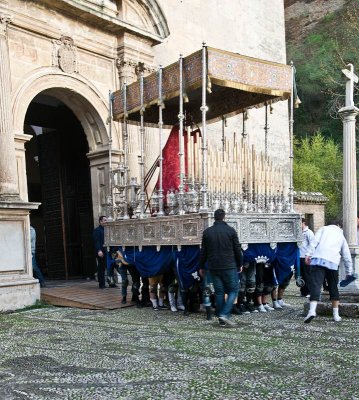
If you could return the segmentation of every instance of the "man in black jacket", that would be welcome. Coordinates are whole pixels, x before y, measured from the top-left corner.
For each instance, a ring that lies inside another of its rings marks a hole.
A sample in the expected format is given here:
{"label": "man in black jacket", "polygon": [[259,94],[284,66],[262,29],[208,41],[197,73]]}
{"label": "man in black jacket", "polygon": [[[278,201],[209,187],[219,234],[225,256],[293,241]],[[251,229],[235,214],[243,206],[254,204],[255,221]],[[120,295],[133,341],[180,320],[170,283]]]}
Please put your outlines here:
{"label": "man in black jacket", "polygon": [[105,288],[105,272],[107,264],[107,249],[104,245],[104,225],[107,221],[106,216],[99,216],[99,226],[94,230],[93,235],[95,249],[97,262],[97,269],[99,286],[100,290]]}
{"label": "man in black jacket", "polygon": [[[219,318],[219,326],[232,326],[236,325],[230,318],[233,304],[237,297],[239,289],[239,280],[238,273],[242,266],[242,254],[238,238],[237,232],[224,221],[225,213],[223,209],[217,209],[214,214],[215,221],[212,227],[207,228],[203,233],[200,260],[200,272],[203,277],[205,264],[207,262],[208,268],[212,277],[216,296],[216,312]],[[225,302],[225,294],[227,294],[227,299]]]}

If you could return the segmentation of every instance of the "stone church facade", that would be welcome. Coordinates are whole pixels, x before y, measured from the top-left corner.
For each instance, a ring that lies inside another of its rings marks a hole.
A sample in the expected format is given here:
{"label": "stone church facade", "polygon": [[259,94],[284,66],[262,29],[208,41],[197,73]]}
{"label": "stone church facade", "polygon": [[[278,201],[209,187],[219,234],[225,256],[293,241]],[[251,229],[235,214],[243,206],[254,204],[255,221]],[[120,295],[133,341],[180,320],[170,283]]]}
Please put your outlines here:
{"label": "stone church facade", "polygon": [[[156,70],[159,64],[167,65],[177,60],[180,54],[187,55],[199,49],[204,41],[210,46],[270,61],[286,63],[283,0],[249,0],[81,0],[0,0],[0,311],[15,309],[32,304],[40,297],[38,281],[32,278],[31,256],[29,232],[30,219],[37,232],[38,261],[49,278],[64,279],[91,276],[95,270],[91,233],[100,215],[105,214],[109,182],[109,153],[115,166],[122,152],[121,125],[116,122],[109,124],[109,93],[119,89],[124,82],[130,83],[137,79],[139,65],[147,74]],[[289,156],[288,105],[285,101],[274,104],[269,120],[268,152],[274,161],[286,171],[285,190],[289,184]],[[262,109],[250,109],[247,123],[248,139],[259,151],[264,150],[264,114]],[[240,132],[240,116],[228,120],[227,133]],[[133,163],[137,160],[137,133],[135,129],[130,147]],[[159,147],[154,136],[148,143],[148,150]],[[209,128],[209,134],[214,134],[220,127],[214,125]]]}

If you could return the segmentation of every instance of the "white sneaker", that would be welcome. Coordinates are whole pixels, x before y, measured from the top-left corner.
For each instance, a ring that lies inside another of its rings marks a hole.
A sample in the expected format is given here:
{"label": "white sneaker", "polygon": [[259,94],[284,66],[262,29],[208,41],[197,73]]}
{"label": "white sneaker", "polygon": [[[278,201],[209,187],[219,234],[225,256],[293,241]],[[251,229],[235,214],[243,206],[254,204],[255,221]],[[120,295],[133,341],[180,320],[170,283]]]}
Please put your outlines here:
{"label": "white sneaker", "polygon": [[283,308],[284,307],[292,307],[292,305],[288,303],[286,303],[281,299],[282,300],[277,300],[279,305]]}
{"label": "white sneaker", "polygon": [[263,305],[266,310],[269,311],[274,311],[274,308],[273,308],[267,303]]}
{"label": "white sneaker", "polygon": [[178,312],[178,311],[176,307],[172,305],[171,307],[170,307],[172,312]]}
{"label": "white sneaker", "polygon": [[258,311],[264,313],[268,312],[267,311],[265,307],[264,308],[263,304],[262,304],[258,306]]}
{"label": "white sneaker", "polygon": [[185,306],[183,305],[178,305],[177,308],[178,310],[183,311],[185,310]]}
{"label": "white sneaker", "polygon": [[333,316],[333,320],[336,322],[338,322],[342,321],[342,319],[338,314],[337,316]]}
{"label": "white sneaker", "polygon": [[276,310],[283,309],[283,307],[279,304],[277,300],[273,301],[273,308]]}

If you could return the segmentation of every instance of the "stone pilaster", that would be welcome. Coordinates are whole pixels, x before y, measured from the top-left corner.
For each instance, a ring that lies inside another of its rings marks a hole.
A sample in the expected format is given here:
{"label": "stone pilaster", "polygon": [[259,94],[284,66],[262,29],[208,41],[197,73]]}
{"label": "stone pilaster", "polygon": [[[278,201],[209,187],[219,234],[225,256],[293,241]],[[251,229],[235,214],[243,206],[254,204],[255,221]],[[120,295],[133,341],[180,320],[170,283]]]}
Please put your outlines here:
{"label": "stone pilaster", "polygon": [[116,66],[117,64],[119,80],[120,84],[120,88],[122,88],[124,83],[127,83],[127,85],[137,80],[136,69],[136,68],[138,64],[136,61],[129,59],[117,59]]}
{"label": "stone pilaster", "polygon": [[128,85],[139,79],[141,71],[146,76],[156,71],[156,68],[148,64],[141,62],[139,62],[129,58],[118,58],[116,62],[120,84],[120,89],[126,81],[127,85]]}
{"label": "stone pilaster", "polygon": [[33,278],[29,226],[29,210],[38,208],[39,203],[28,203],[20,200],[15,148],[15,140],[13,132],[13,120],[11,106],[11,82],[7,29],[10,20],[7,16],[0,14],[0,155],[0,276],[0,312],[21,308],[35,303],[40,297],[39,282]]}
{"label": "stone pilaster", "polygon": [[12,126],[11,103],[11,83],[10,72],[9,53],[7,39],[7,27],[10,22],[10,18],[0,14],[0,100],[0,151],[1,155],[0,160],[0,200],[16,200],[19,196],[14,141]]}

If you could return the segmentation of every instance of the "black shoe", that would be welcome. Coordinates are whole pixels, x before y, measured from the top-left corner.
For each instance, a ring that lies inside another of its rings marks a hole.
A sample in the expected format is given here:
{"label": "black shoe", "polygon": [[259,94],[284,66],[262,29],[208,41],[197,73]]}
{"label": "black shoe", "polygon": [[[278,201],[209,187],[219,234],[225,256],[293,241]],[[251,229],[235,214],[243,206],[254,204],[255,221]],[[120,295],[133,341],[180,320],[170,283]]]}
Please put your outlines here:
{"label": "black shoe", "polygon": [[122,299],[121,304],[126,304],[126,297],[125,295]]}
{"label": "black shoe", "polygon": [[316,316],[316,314],[311,314],[307,313],[309,314],[305,317],[304,322],[305,323],[310,323]]}
{"label": "black shoe", "polygon": [[246,303],[244,306],[246,310],[250,312],[250,313],[254,313],[258,312],[258,311],[255,306],[251,303]]}
{"label": "black shoe", "polygon": [[206,306],[206,318],[208,321],[212,320],[212,313],[211,306]]}
{"label": "black shoe", "polygon": [[102,286],[101,284],[99,287],[101,289],[105,289],[105,285]]}
{"label": "black shoe", "polygon": [[162,305],[158,305],[158,308],[161,310],[167,310],[170,308],[166,305],[164,304]]}
{"label": "black shoe", "polygon": [[132,295],[132,297],[131,302],[138,303],[139,303],[139,299],[138,295]]}
{"label": "black shoe", "polygon": [[242,313],[240,309],[240,307],[243,305],[236,306],[235,304],[232,308],[231,314],[236,315],[241,315]]}
{"label": "black shoe", "polygon": [[152,303],[149,301],[141,301],[140,304],[142,307],[152,307]]}
{"label": "black shoe", "polygon": [[250,314],[250,311],[245,304],[240,304],[238,307],[241,314]]}
{"label": "black shoe", "polygon": [[[222,326],[233,327],[237,326],[237,323],[236,323],[230,319],[222,316],[223,317],[219,317],[219,325]],[[224,323],[225,323],[225,325],[221,325]]]}

